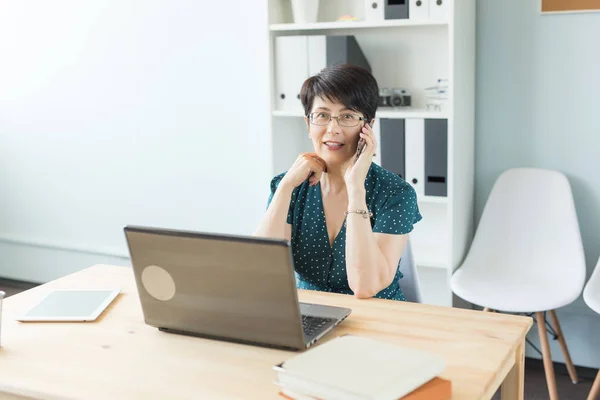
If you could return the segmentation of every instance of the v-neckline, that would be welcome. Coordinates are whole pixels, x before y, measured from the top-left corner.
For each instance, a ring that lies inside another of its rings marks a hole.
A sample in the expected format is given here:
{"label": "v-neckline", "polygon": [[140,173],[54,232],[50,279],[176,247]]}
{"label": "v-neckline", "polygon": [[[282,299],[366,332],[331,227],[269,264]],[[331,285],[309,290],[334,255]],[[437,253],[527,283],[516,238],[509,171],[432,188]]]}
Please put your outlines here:
{"label": "v-neckline", "polygon": [[330,242],[328,229],[327,228],[327,221],[325,213],[322,192],[320,182],[316,186],[318,194],[318,201],[320,202],[320,206],[323,225],[325,229],[324,230],[325,241],[328,245],[330,250],[332,250],[337,240],[341,235],[345,227],[345,218],[343,221],[341,226],[339,230],[334,238],[333,242]]}

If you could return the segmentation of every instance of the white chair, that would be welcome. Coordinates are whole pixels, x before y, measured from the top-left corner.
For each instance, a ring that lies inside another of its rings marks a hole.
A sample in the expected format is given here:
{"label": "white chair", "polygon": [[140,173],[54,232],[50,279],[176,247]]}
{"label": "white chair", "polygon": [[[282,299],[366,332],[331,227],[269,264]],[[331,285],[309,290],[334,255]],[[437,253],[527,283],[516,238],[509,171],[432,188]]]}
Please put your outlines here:
{"label": "white chair", "polygon": [[422,301],[422,294],[417,270],[414,258],[414,256],[411,244],[410,235],[401,258],[399,268],[403,276],[399,281],[400,287],[405,296],[406,300],[410,302],[421,303]]}
{"label": "white chair", "polygon": [[496,181],[486,204],[473,241],[464,262],[455,272],[451,280],[451,286],[454,293],[465,300],[491,310],[520,313],[535,313],[542,350],[542,354],[549,393],[552,400],[558,398],[551,355],[547,336],[545,315],[548,311],[572,381],[576,383],[578,379],[556,315],[555,310],[571,303],[580,295],[585,281],[586,266],[576,212],[569,183],[565,175],[557,171],[532,168],[516,168],[504,172]]}
{"label": "white chair", "polygon": [[[587,305],[594,311],[600,314],[600,258],[583,292],[583,298]],[[593,384],[587,400],[593,400],[598,398],[600,394],[600,371],[599,371]]]}

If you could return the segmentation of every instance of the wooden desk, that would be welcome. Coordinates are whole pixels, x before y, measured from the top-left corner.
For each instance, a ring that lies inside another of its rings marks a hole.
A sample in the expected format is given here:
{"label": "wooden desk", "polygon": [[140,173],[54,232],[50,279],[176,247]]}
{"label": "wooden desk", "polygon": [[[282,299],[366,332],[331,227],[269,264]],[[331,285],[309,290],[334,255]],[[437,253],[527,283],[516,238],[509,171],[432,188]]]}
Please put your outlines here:
{"label": "wooden desk", "polygon": [[[98,265],[5,299],[0,354],[0,393],[0,398],[19,398],[23,396],[58,399],[223,399],[281,399],[273,382],[276,376],[271,367],[296,354],[291,352],[164,333],[145,325],[132,272],[130,268]],[[367,336],[437,353],[448,361],[442,377],[451,380],[453,385],[453,399],[490,399],[502,383],[503,399],[523,399],[524,338],[532,323],[531,318],[375,299],[360,300],[351,296],[300,290],[299,297],[303,301],[350,307],[353,311],[349,318],[327,336],[325,340],[347,333]],[[51,289],[66,288],[96,288],[116,285],[124,291],[95,323],[20,323],[14,320],[15,313],[25,311]]]}

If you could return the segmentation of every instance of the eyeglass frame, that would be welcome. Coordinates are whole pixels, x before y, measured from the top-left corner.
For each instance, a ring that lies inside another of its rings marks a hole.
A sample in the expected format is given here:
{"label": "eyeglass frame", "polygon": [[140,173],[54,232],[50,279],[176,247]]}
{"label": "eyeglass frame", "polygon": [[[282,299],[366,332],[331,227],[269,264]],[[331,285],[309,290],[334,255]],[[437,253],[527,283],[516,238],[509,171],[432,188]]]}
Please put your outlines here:
{"label": "eyeglass frame", "polygon": [[339,123],[339,119],[340,115],[334,117],[334,116],[326,112],[322,112],[329,115],[329,120],[326,124],[322,125],[315,124],[312,120],[311,115],[314,114],[319,113],[318,110],[307,115],[306,116],[311,124],[312,124],[316,126],[326,126],[334,119],[335,119],[338,125],[344,127],[355,127],[359,125],[361,120],[362,121],[367,121],[370,119],[367,117],[362,117],[358,116],[358,121],[359,121],[356,125],[350,126],[343,125]]}

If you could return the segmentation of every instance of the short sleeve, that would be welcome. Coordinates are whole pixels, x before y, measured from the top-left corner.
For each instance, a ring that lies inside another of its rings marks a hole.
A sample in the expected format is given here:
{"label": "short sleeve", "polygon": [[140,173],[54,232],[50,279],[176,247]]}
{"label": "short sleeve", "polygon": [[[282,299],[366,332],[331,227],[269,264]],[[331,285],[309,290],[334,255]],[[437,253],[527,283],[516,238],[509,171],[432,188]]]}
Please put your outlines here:
{"label": "short sleeve", "polygon": [[406,234],[412,231],[415,223],[423,219],[418,208],[416,193],[413,187],[408,184],[406,184],[390,194],[375,216],[375,222],[373,228],[373,232],[393,234]]}
{"label": "short sleeve", "polygon": [[[272,200],[280,182],[285,175],[285,172],[274,177],[271,181],[270,185],[270,189],[271,189],[267,204],[267,210]],[[288,211],[287,220],[286,218],[287,223],[291,225],[293,220],[293,209],[294,211],[293,205],[295,202],[295,196],[298,196],[295,189],[293,192]]]}

